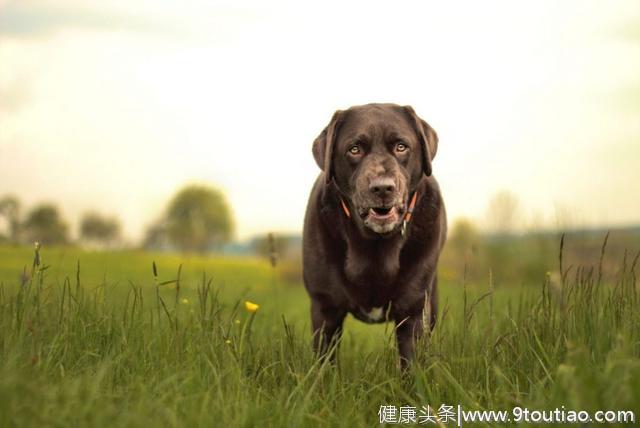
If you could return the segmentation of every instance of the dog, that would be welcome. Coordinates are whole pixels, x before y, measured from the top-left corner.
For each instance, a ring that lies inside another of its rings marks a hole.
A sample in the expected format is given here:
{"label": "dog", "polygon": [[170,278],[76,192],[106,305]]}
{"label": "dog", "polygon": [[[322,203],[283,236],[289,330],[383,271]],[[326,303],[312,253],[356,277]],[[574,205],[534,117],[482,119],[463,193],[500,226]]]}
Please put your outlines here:
{"label": "dog", "polygon": [[432,174],[432,162],[438,147],[437,133],[409,107],[392,104],[368,104],[336,111],[328,124],[312,144],[313,156],[321,171],[312,189],[305,214],[303,237],[303,276],[305,287],[311,299],[311,316],[314,350],[322,357],[329,355],[333,361],[345,316],[350,313],[356,318],[367,323],[394,321],[396,326],[396,336],[401,366],[406,368],[415,355],[415,343],[423,334],[426,323],[430,332],[436,324],[438,301],[436,269],[440,253],[446,238],[446,212],[438,183]]}

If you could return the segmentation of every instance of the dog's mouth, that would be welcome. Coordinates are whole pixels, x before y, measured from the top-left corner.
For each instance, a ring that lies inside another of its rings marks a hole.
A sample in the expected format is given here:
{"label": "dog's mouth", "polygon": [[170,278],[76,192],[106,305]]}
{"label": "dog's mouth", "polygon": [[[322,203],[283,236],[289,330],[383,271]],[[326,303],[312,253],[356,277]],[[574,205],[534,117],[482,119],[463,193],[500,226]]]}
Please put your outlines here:
{"label": "dog's mouth", "polygon": [[359,210],[360,216],[365,226],[376,233],[385,234],[393,231],[400,223],[405,209],[401,206],[376,206],[374,207],[364,207]]}
{"label": "dog's mouth", "polygon": [[397,211],[397,207],[374,207],[369,209],[366,213],[365,217],[371,217],[383,220],[393,216]]}

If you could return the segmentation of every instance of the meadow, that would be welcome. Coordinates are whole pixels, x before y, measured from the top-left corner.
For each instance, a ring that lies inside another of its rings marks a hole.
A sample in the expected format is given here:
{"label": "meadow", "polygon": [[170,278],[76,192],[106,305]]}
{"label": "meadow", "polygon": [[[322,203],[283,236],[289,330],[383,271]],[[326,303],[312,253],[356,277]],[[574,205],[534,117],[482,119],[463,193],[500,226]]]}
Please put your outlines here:
{"label": "meadow", "polygon": [[[316,359],[310,348],[309,302],[301,283],[285,283],[267,261],[250,258],[227,258],[132,251],[90,252],[70,247],[42,248],[36,264],[33,248],[4,246],[0,248],[0,426],[168,426],[172,427],[259,426],[378,426],[380,406],[415,408],[461,405],[465,410],[507,410],[519,407],[535,410],[617,411],[630,410],[640,417],[640,315],[635,260],[619,259],[615,274],[602,277],[602,259],[593,267],[563,266],[558,275],[541,275],[533,285],[496,285],[489,275],[485,281],[443,280],[440,285],[441,313],[435,332],[420,344],[416,363],[404,374],[398,370],[393,325],[365,325],[348,318],[336,365]],[[457,426],[457,421],[439,419],[437,426]],[[462,426],[498,426],[502,424],[474,422]],[[247,310],[246,300],[260,306],[256,311]]]}

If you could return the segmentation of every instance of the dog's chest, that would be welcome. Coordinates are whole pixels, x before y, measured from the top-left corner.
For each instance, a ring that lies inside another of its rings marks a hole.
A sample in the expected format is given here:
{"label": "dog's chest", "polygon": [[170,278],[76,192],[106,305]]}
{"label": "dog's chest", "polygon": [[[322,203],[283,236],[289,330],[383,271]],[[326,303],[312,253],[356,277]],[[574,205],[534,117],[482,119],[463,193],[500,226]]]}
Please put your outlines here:
{"label": "dog's chest", "polygon": [[375,321],[380,321],[383,319],[384,315],[384,308],[382,307],[374,307],[369,311],[365,313],[365,316],[372,321],[377,322]]}
{"label": "dog's chest", "polygon": [[387,305],[377,307],[373,307],[369,309],[365,309],[361,307],[357,306],[352,308],[351,312],[355,317],[361,321],[368,323],[377,323],[387,321],[390,315],[390,307],[387,303]]}
{"label": "dog's chest", "polygon": [[400,273],[400,260],[401,246],[397,245],[358,246],[352,245],[347,250],[344,265],[344,272],[347,279],[354,284],[362,286],[367,286],[384,287],[396,280]]}
{"label": "dog's chest", "polygon": [[352,263],[352,260],[347,259],[345,263],[344,270],[345,276],[349,282],[355,286],[378,289],[381,288],[386,288],[392,283],[396,282],[400,269],[399,263],[383,260],[378,262],[356,263]]}
{"label": "dog's chest", "polygon": [[401,275],[400,248],[377,248],[370,249],[350,248],[347,252],[343,268],[344,270],[345,287],[352,302],[359,307],[364,309],[367,313],[363,313],[363,318],[379,318],[378,312],[368,313],[374,308],[381,307],[394,299],[400,288],[399,284]]}
{"label": "dog's chest", "polygon": [[382,272],[379,266],[371,266],[371,267],[356,271],[350,271],[345,267],[345,280],[343,285],[355,312],[360,312],[364,321],[379,321],[386,305],[397,298],[401,287],[398,283],[398,274],[396,269],[394,272]]}

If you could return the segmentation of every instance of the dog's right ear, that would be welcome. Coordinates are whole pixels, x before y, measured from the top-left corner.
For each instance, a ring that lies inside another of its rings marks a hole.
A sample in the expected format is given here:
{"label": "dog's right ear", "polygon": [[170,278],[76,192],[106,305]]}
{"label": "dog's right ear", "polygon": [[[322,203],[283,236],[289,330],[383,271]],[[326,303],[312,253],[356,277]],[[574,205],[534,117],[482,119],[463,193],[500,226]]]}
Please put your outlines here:
{"label": "dog's right ear", "polygon": [[327,183],[331,181],[333,173],[332,168],[332,157],[334,144],[343,111],[339,110],[334,113],[334,114],[331,120],[328,124],[314,141],[312,149],[314,158],[319,167],[325,172],[326,181]]}

